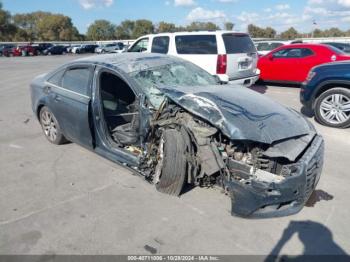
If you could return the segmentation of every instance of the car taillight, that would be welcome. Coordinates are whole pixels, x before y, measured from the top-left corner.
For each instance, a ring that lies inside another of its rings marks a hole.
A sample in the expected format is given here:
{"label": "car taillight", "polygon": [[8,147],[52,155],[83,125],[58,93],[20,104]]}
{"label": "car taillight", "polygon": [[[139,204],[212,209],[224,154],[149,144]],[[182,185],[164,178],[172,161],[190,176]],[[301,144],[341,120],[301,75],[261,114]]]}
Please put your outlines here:
{"label": "car taillight", "polygon": [[315,72],[311,70],[308,75],[304,82],[304,84],[306,84],[310,82],[316,75],[316,72]]}
{"label": "car taillight", "polygon": [[227,55],[225,54],[223,55],[218,55],[217,60],[217,68],[216,73],[219,74],[226,74],[227,66]]}

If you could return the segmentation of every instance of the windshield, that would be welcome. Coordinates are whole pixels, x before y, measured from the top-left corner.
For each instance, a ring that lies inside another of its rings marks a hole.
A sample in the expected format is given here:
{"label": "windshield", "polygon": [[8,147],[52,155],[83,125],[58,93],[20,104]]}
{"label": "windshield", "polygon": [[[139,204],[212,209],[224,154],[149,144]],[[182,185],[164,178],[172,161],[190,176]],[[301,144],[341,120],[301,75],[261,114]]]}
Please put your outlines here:
{"label": "windshield", "polygon": [[217,84],[216,79],[211,75],[202,69],[194,65],[184,62],[186,63],[176,63],[168,64],[157,67],[151,68],[144,70],[130,73],[130,75],[139,85],[143,90],[151,103],[154,107],[158,108],[164,99],[163,95],[157,87],[158,86],[166,85],[169,86],[193,86],[191,87],[200,86],[213,85]]}

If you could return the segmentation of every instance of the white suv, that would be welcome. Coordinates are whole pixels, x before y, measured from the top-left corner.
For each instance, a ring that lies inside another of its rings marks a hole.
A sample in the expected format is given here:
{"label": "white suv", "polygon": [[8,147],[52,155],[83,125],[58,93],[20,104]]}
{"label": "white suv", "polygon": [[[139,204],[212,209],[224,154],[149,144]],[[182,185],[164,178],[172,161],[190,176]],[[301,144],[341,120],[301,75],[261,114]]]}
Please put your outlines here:
{"label": "white suv", "polygon": [[254,84],[259,78],[260,72],[257,68],[258,54],[253,42],[248,34],[231,31],[202,31],[200,32],[188,32],[166,33],[148,35],[138,38],[132,46],[128,50],[128,52],[142,52],[167,54],[180,57],[189,61],[199,66],[213,75],[217,75],[222,82],[227,82],[241,84],[247,86]]}

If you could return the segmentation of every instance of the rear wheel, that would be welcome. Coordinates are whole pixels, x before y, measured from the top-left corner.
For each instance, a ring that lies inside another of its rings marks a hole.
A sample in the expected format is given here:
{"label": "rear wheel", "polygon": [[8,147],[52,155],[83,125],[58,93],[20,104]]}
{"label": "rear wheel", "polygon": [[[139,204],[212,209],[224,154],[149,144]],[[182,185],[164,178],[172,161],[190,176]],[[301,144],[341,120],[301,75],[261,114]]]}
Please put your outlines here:
{"label": "rear wheel", "polygon": [[42,129],[46,137],[49,141],[50,142],[54,144],[59,145],[64,143],[67,142],[55,117],[48,107],[45,106],[41,108],[39,115],[40,123],[42,127]]}
{"label": "rear wheel", "polygon": [[326,91],[320,95],[316,101],[315,108],[315,117],[318,122],[324,125],[332,127],[340,128],[344,128],[350,126],[350,90],[345,88],[333,88]]}
{"label": "rear wheel", "polygon": [[173,129],[169,129],[164,131],[160,140],[158,155],[158,163],[156,168],[155,177],[155,181],[157,190],[164,193],[177,196],[180,195],[182,189],[185,181],[187,171],[186,150],[186,144],[184,139],[180,132]]}

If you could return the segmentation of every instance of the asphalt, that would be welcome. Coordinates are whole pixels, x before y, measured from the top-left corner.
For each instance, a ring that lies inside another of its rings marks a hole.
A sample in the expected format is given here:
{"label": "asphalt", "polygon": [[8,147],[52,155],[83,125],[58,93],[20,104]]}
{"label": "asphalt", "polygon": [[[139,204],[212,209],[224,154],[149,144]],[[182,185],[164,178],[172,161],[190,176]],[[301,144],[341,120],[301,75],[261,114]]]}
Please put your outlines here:
{"label": "asphalt", "polygon": [[[317,189],[308,205],[300,213],[288,217],[258,220],[237,218],[230,215],[230,199],[217,189],[195,188],[183,194],[180,198],[167,196],[156,191],[154,187],[128,170],[93,153],[75,144],[54,146],[46,140],[36,119],[31,112],[29,86],[31,79],[77,57],[73,55],[64,56],[0,58],[0,254],[186,254],[243,254],[248,255],[287,254],[291,255],[308,254],[341,254],[350,253],[349,201],[350,197],[350,130],[331,129],[315,123],[316,128],[324,137],[326,143],[325,162],[323,173]],[[300,111],[299,89],[294,87],[260,86],[252,89]]]}

